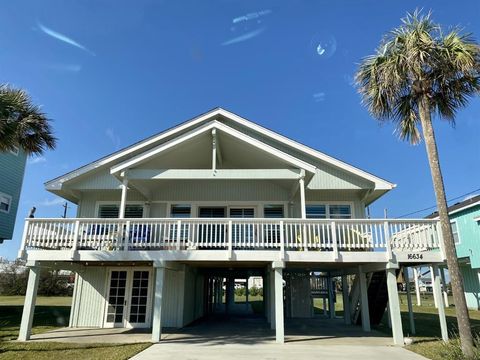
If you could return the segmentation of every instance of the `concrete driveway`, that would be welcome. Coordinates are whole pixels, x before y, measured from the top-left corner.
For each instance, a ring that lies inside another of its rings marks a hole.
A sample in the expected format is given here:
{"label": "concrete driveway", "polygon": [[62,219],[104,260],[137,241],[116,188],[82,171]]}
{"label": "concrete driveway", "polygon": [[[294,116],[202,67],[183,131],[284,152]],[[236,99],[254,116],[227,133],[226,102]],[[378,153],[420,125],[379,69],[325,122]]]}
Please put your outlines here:
{"label": "concrete driveway", "polygon": [[399,347],[367,345],[323,345],[295,344],[290,343],[282,344],[257,344],[253,345],[239,344],[214,345],[208,344],[190,344],[160,343],[154,345],[133,357],[132,360],[165,360],[169,359],[182,360],[249,360],[253,359],[260,360],[305,360],[309,359],[336,360],[425,360],[426,358]]}
{"label": "concrete driveway", "polygon": [[222,318],[211,318],[180,330],[163,333],[161,342],[154,345],[133,357],[134,360],[165,360],[169,359],[182,360],[231,360],[236,359],[255,360],[294,360],[315,359],[354,360],[358,359],[375,360],[419,360],[425,358],[400,347],[392,346],[392,339],[384,334],[374,331],[367,333],[363,332],[359,326],[346,326],[341,319],[332,320],[314,319],[290,320],[286,322],[286,329],[285,344],[275,344],[275,332],[270,329],[264,320],[253,318],[231,318],[226,321]]}

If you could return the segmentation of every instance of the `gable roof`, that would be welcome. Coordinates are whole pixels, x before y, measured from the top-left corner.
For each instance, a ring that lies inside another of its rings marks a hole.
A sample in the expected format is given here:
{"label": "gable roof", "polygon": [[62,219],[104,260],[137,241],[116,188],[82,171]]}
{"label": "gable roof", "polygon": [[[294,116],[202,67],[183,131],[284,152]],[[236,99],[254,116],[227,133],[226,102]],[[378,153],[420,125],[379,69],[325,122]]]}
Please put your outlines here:
{"label": "gable roof", "polygon": [[[201,125],[212,121],[217,117],[224,117],[241,126],[303,153],[310,157],[345,171],[372,182],[375,190],[388,190],[393,189],[396,185],[358,168],[309,147],[259,125],[224,109],[220,108],[216,108],[164,131],[129,146],[81,167],[49,181],[45,183],[46,190],[61,190],[62,184],[75,178],[83,175],[91,171],[108,165],[113,166],[119,163],[124,162],[131,157],[133,158],[143,152],[150,150],[168,139],[181,134]],[[231,131],[234,129],[222,124]],[[304,166],[311,165],[304,162]],[[217,126],[221,123],[217,122]]]}
{"label": "gable roof", "polygon": [[[456,203],[448,208],[448,212],[450,215],[461,211],[478,205],[480,206],[480,195],[477,195],[470,198],[460,202]],[[431,219],[436,218],[439,216],[438,211],[436,211],[425,217]]]}

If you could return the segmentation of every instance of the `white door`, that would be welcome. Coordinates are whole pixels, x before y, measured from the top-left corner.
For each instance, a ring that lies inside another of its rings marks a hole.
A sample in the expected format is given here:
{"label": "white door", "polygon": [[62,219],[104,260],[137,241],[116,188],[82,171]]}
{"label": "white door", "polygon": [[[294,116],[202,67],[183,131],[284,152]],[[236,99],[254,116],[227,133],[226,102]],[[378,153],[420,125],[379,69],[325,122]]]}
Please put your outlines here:
{"label": "white door", "polygon": [[109,277],[109,284],[105,316],[105,327],[126,327],[130,328],[137,327],[148,327],[150,324],[150,313],[151,303],[150,299],[151,285],[151,270],[145,269],[111,270]]}

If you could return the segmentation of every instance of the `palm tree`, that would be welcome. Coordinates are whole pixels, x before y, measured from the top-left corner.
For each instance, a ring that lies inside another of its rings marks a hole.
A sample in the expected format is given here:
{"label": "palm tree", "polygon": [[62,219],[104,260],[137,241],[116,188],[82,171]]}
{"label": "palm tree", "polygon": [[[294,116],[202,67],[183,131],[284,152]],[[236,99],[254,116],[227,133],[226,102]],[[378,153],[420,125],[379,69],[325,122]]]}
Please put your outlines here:
{"label": "palm tree", "polygon": [[421,141],[421,129],[425,143],[436,197],[448,268],[450,274],[462,351],[467,358],[473,358],[473,344],[469,318],[448,213],[443,181],[432,121],[432,115],[436,115],[454,124],[456,111],[467,105],[469,98],[480,92],[480,49],[469,34],[462,34],[457,28],[445,34],[440,27],[431,20],[431,14],[422,15],[418,10],[404,18],[401,25],[387,34],[374,54],[363,59],[356,74],[356,80],[363,102],[373,117],[380,121],[392,121],[400,138],[415,144]]}
{"label": "palm tree", "polygon": [[7,85],[0,85],[0,153],[18,148],[29,154],[41,155],[46,149],[54,149],[56,145],[56,138],[52,135],[52,130],[47,117],[41,110],[39,106],[33,104],[29,95],[23,90],[19,89],[15,89]]}

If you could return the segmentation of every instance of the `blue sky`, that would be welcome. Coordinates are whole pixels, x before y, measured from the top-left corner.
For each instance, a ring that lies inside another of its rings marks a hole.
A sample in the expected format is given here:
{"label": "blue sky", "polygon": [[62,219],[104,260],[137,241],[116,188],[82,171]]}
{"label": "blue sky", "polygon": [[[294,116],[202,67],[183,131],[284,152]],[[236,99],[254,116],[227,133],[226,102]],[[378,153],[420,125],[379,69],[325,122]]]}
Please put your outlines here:
{"label": "blue sky", "polygon": [[[43,182],[217,106],[220,106],[317,149],[396,183],[398,187],[371,206],[372,217],[383,217],[384,207],[393,218],[432,205],[435,201],[424,145],[412,146],[397,139],[390,125],[380,125],[369,116],[352,84],[355,68],[362,57],[371,54],[385,32],[398,25],[406,12],[417,8],[432,9],[435,20],[448,27],[459,25],[480,37],[480,3],[476,1],[272,1],[228,0],[204,1],[141,1],[129,2],[97,0],[75,1],[19,1],[0,3],[0,81],[27,89],[53,120],[56,135],[59,139],[58,148],[28,162],[14,238],[0,246],[0,256],[14,258],[19,247],[23,220],[32,206],[37,206],[37,217],[59,217],[62,213],[61,200],[43,190]],[[480,132],[480,100],[474,99],[468,108],[458,113],[456,129],[442,121],[435,121],[438,142],[448,198],[453,198],[479,188]],[[72,206],[67,216],[76,214]]]}

